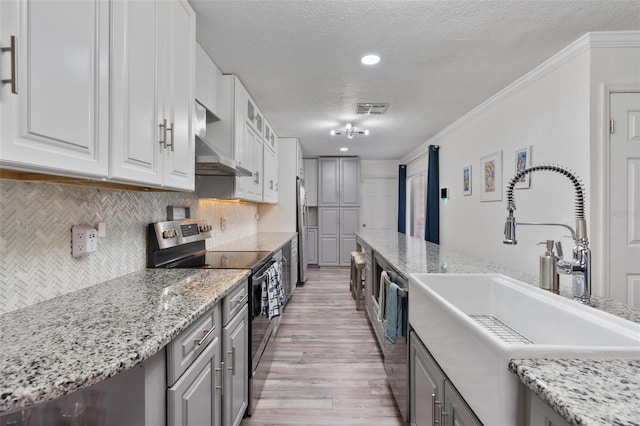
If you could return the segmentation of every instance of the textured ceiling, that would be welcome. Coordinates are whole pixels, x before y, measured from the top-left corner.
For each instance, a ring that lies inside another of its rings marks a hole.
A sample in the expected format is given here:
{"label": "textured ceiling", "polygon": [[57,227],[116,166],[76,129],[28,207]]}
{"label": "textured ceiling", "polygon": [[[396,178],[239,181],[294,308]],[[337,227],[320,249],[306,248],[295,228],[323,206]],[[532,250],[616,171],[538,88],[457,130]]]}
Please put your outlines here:
{"label": "textured ceiling", "polygon": [[[398,159],[588,31],[640,30],[640,1],[538,0],[505,1],[361,1],[242,1],[189,0],[197,13],[197,40],[223,72],[237,74],[262,110],[278,135],[299,137],[306,155],[340,155],[339,146],[349,146],[348,155],[358,155],[365,159]],[[389,102],[390,106],[383,116],[355,116],[357,102]],[[343,126],[347,122],[369,129],[370,135],[348,139],[344,136],[330,136],[329,131]],[[372,52],[382,56],[381,64],[371,67],[361,65],[360,56]]]}

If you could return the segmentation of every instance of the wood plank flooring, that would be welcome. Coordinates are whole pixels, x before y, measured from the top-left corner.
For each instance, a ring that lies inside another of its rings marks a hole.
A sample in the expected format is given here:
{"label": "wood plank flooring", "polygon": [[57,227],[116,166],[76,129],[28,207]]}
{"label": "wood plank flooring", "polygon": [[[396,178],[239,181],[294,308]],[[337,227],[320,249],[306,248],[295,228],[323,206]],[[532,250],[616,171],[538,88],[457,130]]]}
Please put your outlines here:
{"label": "wood plank flooring", "polygon": [[356,425],[397,426],[403,423],[387,381],[380,352],[364,311],[356,311],[354,302],[349,291],[349,268],[322,268],[309,270],[309,277],[305,285],[296,289],[292,299],[286,307],[280,327],[274,343],[274,359],[260,398],[252,416],[242,420],[241,426],[294,425]]}

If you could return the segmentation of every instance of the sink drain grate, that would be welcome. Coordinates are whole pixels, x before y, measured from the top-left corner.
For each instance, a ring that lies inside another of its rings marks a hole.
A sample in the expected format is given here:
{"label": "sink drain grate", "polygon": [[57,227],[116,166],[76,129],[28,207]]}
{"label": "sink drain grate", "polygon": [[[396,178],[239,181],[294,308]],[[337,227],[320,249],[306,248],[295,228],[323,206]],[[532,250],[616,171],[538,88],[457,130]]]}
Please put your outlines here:
{"label": "sink drain grate", "polygon": [[533,344],[534,342],[524,336],[504,323],[494,316],[484,315],[469,315],[473,319],[486,329],[506,343]]}

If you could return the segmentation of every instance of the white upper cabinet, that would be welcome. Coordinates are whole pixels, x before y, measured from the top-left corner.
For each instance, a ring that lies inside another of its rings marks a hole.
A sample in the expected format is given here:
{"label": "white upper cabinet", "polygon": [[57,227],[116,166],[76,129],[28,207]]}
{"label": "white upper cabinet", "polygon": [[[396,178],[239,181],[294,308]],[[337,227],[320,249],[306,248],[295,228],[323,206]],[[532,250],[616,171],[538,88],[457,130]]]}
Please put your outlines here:
{"label": "white upper cabinet", "polygon": [[119,1],[112,4],[113,11],[112,92],[112,154],[111,177],[115,179],[185,190],[194,190],[194,178],[193,103],[195,52],[195,15],[186,1]]}
{"label": "white upper cabinet", "polygon": [[168,2],[160,0],[168,9],[166,16],[168,41],[165,42],[165,70],[169,73],[165,78],[165,89],[164,114],[171,128],[167,127],[167,136],[165,140],[163,155],[164,175],[164,186],[179,189],[194,190],[195,165],[194,158],[195,154],[193,129],[194,115],[195,49],[195,26],[196,18],[195,13],[186,0],[172,1]]}
{"label": "white upper cabinet", "polygon": [[[266,203],[270,203],[274,204],[278,202],[278,137],[269,126],[265,126],[264,159],[263,164],[264,171],[263,194],[263,201]],[[267,141],[266,134],[267,128],[269,129],[270,135],[269,139]]]}
{"label": "white upper cabinet", "polygon": [[109,2],[99,0],[76,2],[5,0],[0,2],[0,45],[10,47],[12,36],[15,44],[14,52],[3,51],[0,58],[2,79],[13,79],[16,85],[2,84],[0,100],[0,164],[5,167],[49,173],[107,177],[109,165]]}
{"label": "white upper cabinet", "polygon": [[196,74],[195,97],[198,102],[203,105],[206,109],[214,114],[217,114],[217,77],[220,73],[216,66],[199,44],[196,44]]}
{"label": "white upper cabinet", "polygon": [[[3,166],[17,169],[90,178],[98,177],[145,186],[159,186],[173,189],[194,190],[194,146],[192,126],[194,112],[195,14],[186,0],[159,1],[126,1],[89,0],[80,2],[46,1],[0,1],[2,25],[0,44],[16,34],[18,94],[12,94],[10,85],[3,85],[0,104],[2,119],[0,160]],[[9,62],[10,52],[4,52],[1,63]]]}
{"label": "white upper cabinet", "polygon": [[111,172],[113,177],[135,181],[143,181],[156,185],[162,185],[161,165],[164,148],[159,142],[164,135],[164,129],[160,127],[164,120],[162,107],[164,91],[163,49],[161,45],[162,33],[162,4],[158,2],[132,2],[116,1],[112,6],[114,29],[113,33],[111,107],[112,137],[112,160]]}
{"label": "white upper cabinet", "polygon": [[245,88],[235,75],[220,75],[218,79],[218,88],[217,107],[220,120],[207,126],[207,138],[224,153],[231,156],[239,166],[250,171],[252,176],[235,177],[217,176],[199,179],[199,193],[201,197],[237,198],[244,200],[258,202],[277,203],[277,181],[278,177],[277,164],[277,152],[278,138]]}

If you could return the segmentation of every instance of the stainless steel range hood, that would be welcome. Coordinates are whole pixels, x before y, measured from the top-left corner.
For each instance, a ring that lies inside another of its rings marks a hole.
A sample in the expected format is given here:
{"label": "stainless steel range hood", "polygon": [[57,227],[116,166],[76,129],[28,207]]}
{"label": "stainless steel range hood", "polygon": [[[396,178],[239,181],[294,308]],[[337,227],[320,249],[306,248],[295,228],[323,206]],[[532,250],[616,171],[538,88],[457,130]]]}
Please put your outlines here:
{"label": "stainless steel range hood", "polygon": [[195,174],[203,176],[251,176],[252,172],[236,164],[234,160],[223,153],[210,142],[206,138],[206,120],[207,110],[196,101],[195,128]]}

